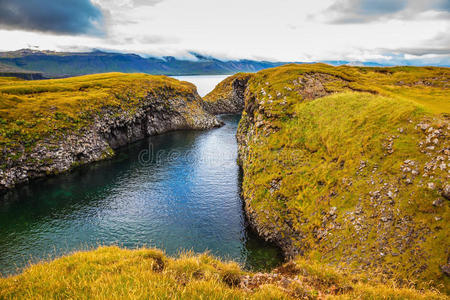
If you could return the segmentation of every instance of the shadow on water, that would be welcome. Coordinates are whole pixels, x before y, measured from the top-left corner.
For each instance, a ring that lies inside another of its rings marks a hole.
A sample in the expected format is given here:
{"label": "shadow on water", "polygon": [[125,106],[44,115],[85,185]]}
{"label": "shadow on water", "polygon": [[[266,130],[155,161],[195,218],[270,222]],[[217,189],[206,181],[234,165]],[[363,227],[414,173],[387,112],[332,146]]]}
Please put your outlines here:
{"label": "shadow on water", "polygon": [[[272,243],[266,241],[259,237],[255,231],[251,227],[244,211],[244,203],[242,199],[242,218],[244,219],[245,233],[242,243],[244,244],[242,256],[245,257],[245,262],[244,267],[249,270],[268,271],[272,270],[274,267],[279,266],[284,259],[282,253],[278,247]],[[240,167],[239,170],[237,180],[237,184],[239,188],[239,195],[242,195],[242,189],[243,171]]]}
{"label": "shadow on water", "polygon": [[113,159],[80,167],[69,173],[37,180],[0,195],[0,273],[4,275],[15,273],[31,260],[36,261],[62,255],[80,249],[87,249],[101,245],[118,244],[131,249],[144,245],[164,249],[171,256],[183,249],[191,249],[197,252],[208,250],[213,254],[226,259],[233,259],[252,269],[267,270],[279,264],[282,258],[279,249],[263,241],[247,228],[240,196],[241,177],[239,168],[236,163],[237,151],[235,136],[239,116],[221,116],[226,123],[224,127],[204,132],[196,131],[174,132],[150,138],[119,149]]}

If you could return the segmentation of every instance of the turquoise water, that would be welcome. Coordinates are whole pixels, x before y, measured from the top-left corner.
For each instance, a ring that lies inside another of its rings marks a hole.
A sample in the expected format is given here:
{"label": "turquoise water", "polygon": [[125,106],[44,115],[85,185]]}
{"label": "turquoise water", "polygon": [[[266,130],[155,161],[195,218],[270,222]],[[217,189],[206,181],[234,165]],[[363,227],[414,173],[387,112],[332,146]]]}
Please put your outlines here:
{"label": "turquoise water", "polygon": [[207,131],[180,131],[153,137],[120,149],[114,159],[81,167],[70,173],[35,181],[0,196],[0,274],[5,275],[17,272],[29,263],[58,256],[77,250],[112,244],[132,248],[145,245],[164,249],[169,255],[176,255],[181,249],[191,249],[197,252],[209,251],[214,255],[238,261],[247,267],[260,270],[270,268],[281,262],[279,249],[262,241],[247,229],[240,197],[240,170],[236,163],[237,147],[235,137],[239,116],[221,116],[226,123],[224,127]]}

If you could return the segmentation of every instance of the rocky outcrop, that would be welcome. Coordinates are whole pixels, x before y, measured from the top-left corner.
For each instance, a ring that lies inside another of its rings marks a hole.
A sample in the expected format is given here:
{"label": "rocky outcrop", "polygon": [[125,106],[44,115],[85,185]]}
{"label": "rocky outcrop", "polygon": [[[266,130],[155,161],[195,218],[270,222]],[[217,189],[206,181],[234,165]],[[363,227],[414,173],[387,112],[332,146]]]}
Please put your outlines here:
{"label": "rocky outcrop", "polygon": [[202,108],[202,100],[195,91],[187,95],[149,92],[145,99],[136,107],[130,110],[124,110],[120,108],[104,108],[102,112],[98,113],[91,125],[78,132],[67,133],[61,138],[55,138],[49,137],[38,142],[31,151],[23,149],[8,149],[8,160],[0,170],[0,189],[11,188],[18,184],[26,182],[33,178],[64,172],[77,166],[108,158],[114,155],[114,149],[150,136],[170,131],[187,129],[202,130],[220,126],[221,122]]}
{"label": "rocky outcrop", "polygon": [[[395,278],[399,282],[434,280],[441,283],[448,270],[447,255],[448,244],[444,237],[448,232],[443,226],[448,219],[449,177],[448,173],[450,124],[446,116],[426,114],[414,109],[414,103],[396,99],[390,88],[395,76],[376,75],[371,69],[345,67],[345,70],[322,65],[296,66],[292,65],[259,72],[251,77],[244,92],[245,105],[237,132],[239,163],[243,170],[243,183],[242,192],[246,216],[251,226],[261,237],[278,245],[288,259],[300,255],[319,255],[324,262],[357,272],[367,272],[371,277],[384,276]],[[395,70],[397,77],[425,76],[430,70],[417,68],[415,75],[407,70]],[[405,110],[401,118],[386,117]]]}
{"label": "rocky outcrop", "polygon": [[247,83],[251,76],[251,74],[243,74],[239,73],[226,79],[222,82],[210,93],[204,97],[205,100],[203,105],[205,110],[215,115],[220,114],[237,114],[242,112],[244,108],[245,91],[247,87]]}
{"label": "rocky outcrop", "polygon": [[[254,144],[258,143],[258,128],[264,128],[267,135],[279,129],[262,120],[276,117],[267,108],[268,104],[273,104],[274,99],[272,95],[268,94],[264,88],[257,92],[249,90],[247,79],[245,89],[243,115],[239,124],[238,130],[236,135],[238,143],[238,162],[243,170],[245,176],[246,171],[252,163],[252,159],[249,158],[251,151],[249,144]],[[303,236],[302,232],[295,230],[289,223],[279,222],[262,222],[259,220],[268,220],[272,217],[270,210],[256,211],[252,205],[252,197],[244,197],[244,203],[246,216],[250,226],[264,239],[277,245],[281,248],[286,259],[291,259],[303,253],[303,249],[296,246],[293,242],[301,240]],[[313,100],[333,93],[325,88],[326,84],[337,84],[335,83],[347,84],[349,81],[340,77],[318,72],[316,73],[307,73],[293,80],[293,88],[284,88],[288,91],[294,93],[302,100]],[[270,82],[264,82],[265,88],[270,88]],[[261,99],[269,96],[269,103]],[[286,106],[285,97],[280,104]],[[276,189],[277,181],[276,179],[272,187]],[[287,109],[285,115],[289,115]],[[280,91],[277,96],[281,96]]]}

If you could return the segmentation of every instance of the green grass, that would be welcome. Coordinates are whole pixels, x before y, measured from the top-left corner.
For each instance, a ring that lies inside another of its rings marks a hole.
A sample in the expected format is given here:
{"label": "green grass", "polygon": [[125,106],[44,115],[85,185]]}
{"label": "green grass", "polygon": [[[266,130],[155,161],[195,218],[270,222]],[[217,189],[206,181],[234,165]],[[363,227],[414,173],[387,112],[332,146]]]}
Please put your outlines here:
{"label": "green grass", "polygon": [[[183,254],[177,259],[166,257],[161,251],[152,249],[127,250],[116,247],[102,247],[94,251],[80,252],[61,258],[49,263],[42,263],[31,267],[24,271],[21,275],[0,279],[0,299],[59,299],[63,298],[76,299],[211,299],[238,299],[243,298],[247,295],[244,291],[230,287],[230,278],[244,273],[237,264],[221,262],[206,254],[200,255],[195,255],[188,253]],[[287,297],[279,289],[263,289],[251,295],[252,299],[282,299]]]}
{"label": "green grass", "polygon": [[195,89],[194,85],[164,76],[155,76],[140,74],[107,73],[105,74],[90,75],[63,79],[26,81],[13,78],[0,78],[0,148],[12,149],[17,148],[31,149],[37,142],[47,138],[56,139],[61,138],[67,132],[76,133],[91,125],[94,119],[103,113],[104,108],[119,108],[126,113],[132,113],[147,95],[152,93],[162,96],[171,96],[192,94]]}
{"label": "green grass", "polygon": [[[425,107],[433,113],[450,113],[450,105],[448,91],[450,87],[450,69],[435,67],[388,67],[384,68],[374,67],[356,67],[344,66],[334,67],[324,64],[289,64],[278,67],[264,70],[257,73],[253,77],[251,90],[263,88],[268,92],[280,92],[283,96],[292,97],[297,101],[301,100],[295,90],[296,86],[293,81],[307,74],[324,74],[332,76],[337,80],[324,85],[329,92],[341,92],[347,90],[365,91],[384,95],[397,99],[409,100]],[[216,89],[205,97],[205,101],[215,102],[230,91],[230,84],[234,78],[253,75],[249,73],[239,73],[226,79],[218,85]]]}
{"label": "green grass", "polygon": [[286,265],[277,270],[278,274],[293,281],[289,285],[283,284],[279,281],[268,283],[264,281],[268,274],[263,274],[261,284],[242,286],[241,282],[244,277],[250,278],[262,275],[244,271],[235,263],[221,261],[207,254],[194,254],[190,252],[181,254],[176,258],[167,257],[160,250],[143,248],[135,250],[128,250],[115,247],[101,247],[95,250],[75,253],[52,261],[31,266],[19,275],[0,279],[0,299],[7,299],[289,299],[307,295],[311,298],[323,297],[345,299],[445,299],[445,296],[433,291],[421,291],[384,284],[369,285],[364,279],[352,276],[314,262],[308,262],[301,260]]}

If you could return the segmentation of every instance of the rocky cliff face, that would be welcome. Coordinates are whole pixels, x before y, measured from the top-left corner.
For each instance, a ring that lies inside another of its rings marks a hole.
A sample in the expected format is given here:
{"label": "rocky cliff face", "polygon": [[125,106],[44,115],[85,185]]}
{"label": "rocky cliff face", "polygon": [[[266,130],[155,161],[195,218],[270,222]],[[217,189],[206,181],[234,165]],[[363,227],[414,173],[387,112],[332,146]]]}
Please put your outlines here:
{"label": "rocky cliff face", "polygon": [[93,121],[79,131],[69,132],[58,138],[49,136],[39,141],[30,149],[23,147],[13,149],[5,148],[7,160],[0,170],[0,189],[11,188],[18,184],[26,182],[30,179],[63,172],[80,165],[108,158],[114,155],[114,149],[147,137],[170,131],[187,129],[200,130],[221,126],[221,122],[202,108],[203,101],[194,89],[191,93],[165,92],[160,93],[151,91],[134,107],[125,109],[120,107],[104,107],[96,115]]}

